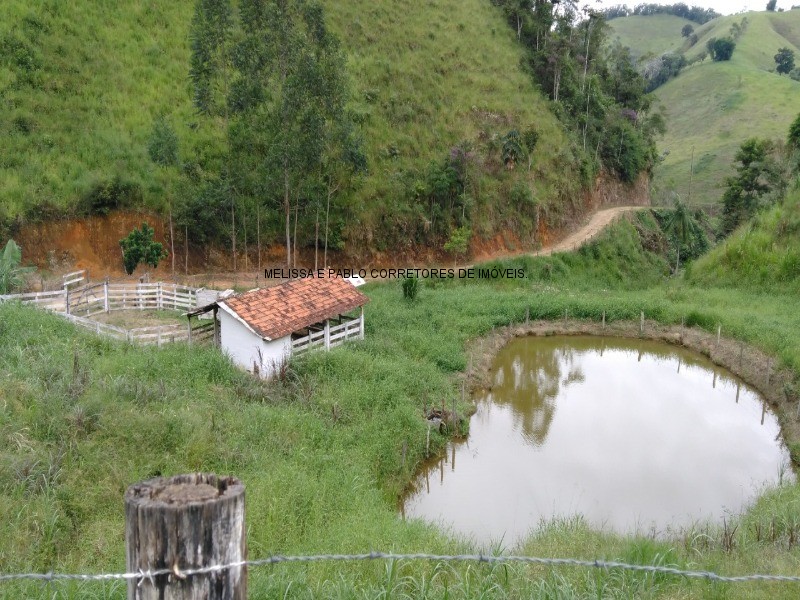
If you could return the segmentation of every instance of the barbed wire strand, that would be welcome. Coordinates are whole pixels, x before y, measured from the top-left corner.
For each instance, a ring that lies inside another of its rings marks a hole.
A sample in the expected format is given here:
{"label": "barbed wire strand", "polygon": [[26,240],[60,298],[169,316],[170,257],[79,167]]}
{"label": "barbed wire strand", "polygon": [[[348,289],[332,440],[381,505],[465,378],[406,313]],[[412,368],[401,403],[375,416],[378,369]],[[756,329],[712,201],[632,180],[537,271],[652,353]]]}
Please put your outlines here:
{"label": "barbed wire strand", "polygon": [[304,563],[334,561],[411,560],[449,562],[473,562],[493,564],[519,563],[558,567],[563,566],[605,569],[616,569],[701,579],[717,582],[734,583],[765,581],[792,583],[800,583],[800,576],[793,576],[766,574],[755,574],[739,576],[725,576],[709,571],[696,571],[656,565],[641,565],[612,561],[565,558],[546,558],[525,556],[469,554],[459,555],[440,555],[420,553],[404,554],[372,552],[363,554],[329,554],[302,556],[288,556],[276,555],[267,558],[182,570],[176,568],[120,573],[91,574],[47,573],[30,573],[0,574],[0,582],[17,580],[70,581],[137,580],[139,585],[144,581],[153,582],[155,577],[172,575],[181,579],[192,576],[210,574],[241,567],[256,567],[286,563]]}

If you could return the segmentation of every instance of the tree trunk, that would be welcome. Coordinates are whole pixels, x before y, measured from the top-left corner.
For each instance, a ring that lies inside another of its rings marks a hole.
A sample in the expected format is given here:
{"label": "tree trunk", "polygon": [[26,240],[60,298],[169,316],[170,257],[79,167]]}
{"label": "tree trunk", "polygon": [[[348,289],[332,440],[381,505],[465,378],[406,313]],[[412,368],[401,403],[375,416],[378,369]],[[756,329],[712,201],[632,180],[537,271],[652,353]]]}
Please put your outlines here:
{"label": "tree trunk", "polygon": [[299,205],[299,197],[295,203],[294,218],[293,245],[293,263],[296,268],[297,266],[297,228]]}
{"label": "tree trunk", "polygon": [[325,218],[324,241],[324,268],[327,270],[328,266],[327,260],[328,250],[329,217],[331,199],[333,192],[332,186],[328,185],[327,194],[326,211]]}
{"label": "tree trunk", "polygon": [[317,271],[318,269],[319,231],[319,204],[317,201],[316,205],[315,220],[315,242],[314,265],[314,270]]}
{"label": "tree trunk", "polygon": [[260,232],[260,202],[257,202],[256,208],[258,213],[256,214],[257,220],[257,251],[258,255],[257,260],[257,267],[259,274],[261,271],[261,255]]}
{"label": "tree trunk", "polygon": [[244,271],[247,272],[249,266],[248,261],[247,250],[248,252],[247,237],[246,212],[241,216],[241,220],[243,228],[243,241],[244,263]]}
{"label": "tree trunk", "polygon": [[175,272],[175,260],[174,237],[173,219],[172,212],[172,207],[170,202],[169,215],[170,243],[171,247],[171,262],[172,274],[174,278]]}
{"label": "tree trunk", "polygon": [[284,158],[284,200],[285,222],[286,247],[287,265],[287,269],[291,269],[292,264],[291,257],[291,234],[290,223],[291,211],[289,189],[289,176],[287,159]]}
{"label": "tree trunk", "polygon": [[186,571],[239,563],[246,560],[245,511],[245,490],[241,482],[232,477],[218,477],[212,474],[195,474],[158,478],[129,486],[124,498],[126,522],[125,533],[127,571],[131,573],[168,570],[173,573],[128,580],[127,600],[245,600],[247,596],[247,569],[244,565],[188,576],[182,574]]}
{"label": "tree trunk", "polygon": [[189,253],[188,248],[189,248],[188,227],[188,223],[185,227],[185,274],[188,275],[188,257]]}
{"label": "tree trunk", "polygon": [[[232,230],[232,266],[234,273],[236,270],[236,240],[235,217],[235,203],[231,197],[231,208]],[[230,187],[229,190],[230,193]]]}

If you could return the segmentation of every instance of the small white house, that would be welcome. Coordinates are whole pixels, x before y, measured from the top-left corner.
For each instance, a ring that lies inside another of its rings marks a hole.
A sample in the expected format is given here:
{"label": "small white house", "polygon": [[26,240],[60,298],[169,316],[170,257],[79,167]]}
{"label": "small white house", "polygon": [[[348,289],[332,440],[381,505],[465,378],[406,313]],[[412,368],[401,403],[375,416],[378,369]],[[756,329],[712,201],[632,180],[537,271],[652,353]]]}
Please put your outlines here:
{"label": "small white house", "polygon": [[215,343],[240,366],[267,379],[276,374],[291,356],[315,348],[330,349],[350,339],[364,339],[364,306],[369,300],[352,283],[340,278],[308,278],[289,281],[272,287],[254,290],[220,300],[189,313],[189,317],[213,311],[215,319]]}

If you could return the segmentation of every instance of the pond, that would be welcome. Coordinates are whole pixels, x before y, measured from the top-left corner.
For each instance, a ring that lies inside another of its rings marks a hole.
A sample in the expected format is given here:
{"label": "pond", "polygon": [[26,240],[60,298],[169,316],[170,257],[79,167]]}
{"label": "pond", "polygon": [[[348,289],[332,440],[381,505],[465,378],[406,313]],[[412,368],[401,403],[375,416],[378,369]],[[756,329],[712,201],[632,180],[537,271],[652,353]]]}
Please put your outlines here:
{"label": "pond", "polygon": [[695,352],[655,341],[583,336],[528,337],[511,340],[496,356],[491,373],[492,388],[472,397],[477,410],[471,419],[468,439],[451,442],[442,456],[426,462],[400,505],[404,518],[420,517],[481,544],[513,544],[546,521],[580,515],[593,527],[623,533],[662,533],[739,512],[766,488],[793,477],[788,452],[783,444],[777,419],[754,390],[724,369]]}

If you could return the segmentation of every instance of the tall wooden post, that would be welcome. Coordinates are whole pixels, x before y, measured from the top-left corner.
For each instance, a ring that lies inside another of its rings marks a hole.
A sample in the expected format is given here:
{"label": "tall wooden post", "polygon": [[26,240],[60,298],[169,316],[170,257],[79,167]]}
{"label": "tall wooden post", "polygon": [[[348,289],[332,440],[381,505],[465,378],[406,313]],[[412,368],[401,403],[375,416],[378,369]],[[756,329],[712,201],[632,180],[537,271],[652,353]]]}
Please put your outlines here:
{"label": "tall wooden post", "polygon": [[214,306],[213,310],[214,336],[214,345],[219,348],[220,345],[220,330],[218,318],[218,306]]}
{"label": "tall wooden post", "polygon": [[364,310],[363,305],[360,310],[359,334],[359,339],[363,340],[365,337],[365,327],[364,314]]}
{"label": "tall wooden post", "polygon": [[[219,477],[213,474],[197,473],[166,478],[156,478],[130,486],[125,494],[126,538],[126,568],[129,573],[168,570],[172,573],[128,580],[127,600],[246,600],[247,568],[239,563],[246,561],[245,510],[244,484],[232,477]],[[204,574],[186,575],[185,571],[234,564],[238,565]]]}
{"label": "tall wooden post", "polygon": [[104,281],[104,312],[107,313],[109,312],[109,280],[107,276]]}
{"label": "tall wooden post", "polygon": [[325,350],[330,350],[330,323],[327,319],[324,324],[324,346]]}

